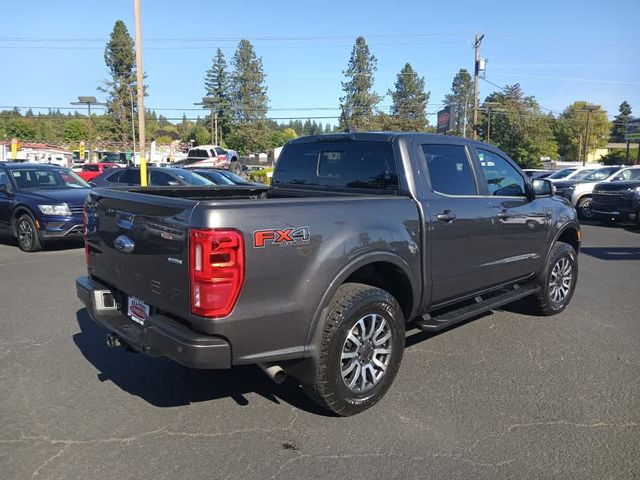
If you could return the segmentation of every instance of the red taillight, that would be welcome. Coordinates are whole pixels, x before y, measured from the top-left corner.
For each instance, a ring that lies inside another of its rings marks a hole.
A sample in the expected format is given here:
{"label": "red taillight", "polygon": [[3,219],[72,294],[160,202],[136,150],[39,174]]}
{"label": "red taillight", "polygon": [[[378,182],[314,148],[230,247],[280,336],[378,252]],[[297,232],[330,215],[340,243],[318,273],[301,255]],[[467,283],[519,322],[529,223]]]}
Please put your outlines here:
{"label": "red taillight", "polygon": [[190,270],[191,305],[193,314],[212,318],[228,316],[234,307],[244,282],[244,240],[241,232],[233,229],[210,229],[206,230],[192,229],[189,236],[190,254],[189,270]]}
{"label": "red taillight", "polygon": [[89,265],[89,248],[87,240],[87,225],[88,217],[86,205],[83,207],[82,224],[82,229],[85,249],[85,253],[86,263],[88,267]]}

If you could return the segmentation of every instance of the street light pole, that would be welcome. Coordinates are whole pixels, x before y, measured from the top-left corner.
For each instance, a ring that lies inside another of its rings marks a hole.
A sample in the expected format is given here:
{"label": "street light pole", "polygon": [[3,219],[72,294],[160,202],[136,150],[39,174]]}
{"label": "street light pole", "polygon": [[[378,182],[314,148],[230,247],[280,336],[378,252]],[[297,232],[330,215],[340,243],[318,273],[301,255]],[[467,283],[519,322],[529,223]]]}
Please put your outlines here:
{"label": "street light pole", "polygon": [[89,147],[88,151],[89,157],[89,161],[91,161],[91,150],[92,128],[91,109],[91,105],[104,105],[106,104],[97,101],[96,97],[92,96],[78,96],[78,102],[71,102],[72,105],[86,105],[88,108],[88,125]]}

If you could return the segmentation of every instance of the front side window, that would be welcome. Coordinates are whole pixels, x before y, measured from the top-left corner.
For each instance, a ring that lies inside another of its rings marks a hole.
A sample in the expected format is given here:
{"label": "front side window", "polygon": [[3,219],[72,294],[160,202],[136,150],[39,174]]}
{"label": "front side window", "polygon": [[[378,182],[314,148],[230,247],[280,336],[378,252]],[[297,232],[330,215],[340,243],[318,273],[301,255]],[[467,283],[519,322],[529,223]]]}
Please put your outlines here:
{"label": "front side window", "polygon": [[634,180],[640,177],[640,169],[634,169],[626,169],[619,172],[611,181],[627,181]]}
{"label": "front side window", "polygon": [[140,185],[140,170],[127,170],[118,175],[116,180],[109,180],[115,182],[128,184],[135,185]]}
{"label": "front side window", "polygon": [[422,147],[427,165],[432,188],[435,192],[450,195],[478,195],[477,187],[474,175],[465,147],[461,145],[446,145],[424,144]]}
{"label": "front side window", "polygon": [[11,191],[11,186],[9,178],[7,174],[3,172],[0,172],[0,186],[4,186],[6,191]]}
{"label": "front side window", "polygon": [[525,181],[514,166],[502,157],[492,152],[480,149],[476,149],[481,167],[484,171],[490,195],[497,196],[526,196]]}
{"label": "front side window", "polygon": [[150,185],[155,186],[173,186],[180,185],[178,181],[169,175],[163,172],[152,170],[149,176],[149,181]]}

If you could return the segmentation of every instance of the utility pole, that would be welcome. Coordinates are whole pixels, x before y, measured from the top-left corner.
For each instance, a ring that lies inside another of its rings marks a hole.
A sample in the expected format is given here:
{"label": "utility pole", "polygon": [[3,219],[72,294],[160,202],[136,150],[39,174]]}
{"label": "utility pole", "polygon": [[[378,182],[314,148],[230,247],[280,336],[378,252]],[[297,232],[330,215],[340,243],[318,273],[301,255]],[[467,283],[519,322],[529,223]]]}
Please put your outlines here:
{"label": "utility pole", "polygon": [[141,186],[146,187],[148,182],[147,177],[147,166],[145,154],[145,121],[143,72],[142,53],[142,42],[140,20],[140,0],[134,0],[135,28],[135,32],[137,79],[138,112],[140,157],[140,176]]}
{"label": "utility pole", "polygon": [[217,106],[215,97],[208,96],[206,97],[202,97],[202,102],[194,103],[194,105],[203,106],[203,108],[209,107],[210,109],[211,115],[210,119],[211,123],[211,137],[213,145],[218,145],[218,130],[217,123],[218,117]]}
{"label": "utility pole", "polygon": [[583,152],[584,150],[583,162],[583,166],[585,166],[588,159],[589,137],[590,120],[590,116],[591,112],[599,109],[600,107],[596,105],[587,105],[585,109],[586,109],[587,113],[586,128],[586,132],[584,140],[584,145]]}
{"label": "utility pole", "polygon": [[473,118],[473,138],[477,140],[478,109],[478,86],[479,78],[480,56],[480,46],[482,41],[484,37],[484,34],[476,33],[474,42],[475,56],[474,81],[474,95]]}

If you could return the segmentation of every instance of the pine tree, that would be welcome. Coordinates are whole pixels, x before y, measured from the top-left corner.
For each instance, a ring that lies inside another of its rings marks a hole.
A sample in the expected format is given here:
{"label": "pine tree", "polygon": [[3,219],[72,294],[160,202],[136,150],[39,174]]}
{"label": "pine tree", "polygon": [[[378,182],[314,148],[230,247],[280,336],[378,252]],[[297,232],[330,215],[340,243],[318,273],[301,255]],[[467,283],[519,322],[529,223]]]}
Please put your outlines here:
{"label": "pine tree", "polygon": [[614,118],[610,134],[610,138],[611,142],[621,143],[625,141],[627,123],[631,117],[632,109],[629,103],[625,100],[620,104],[619,109],[619,114]]}
{"label": "pine tree", "polygon": [[375,72],[377,68],[377,59],[370,52],[364,37],[358,37],[352,50],[347,70],[342,73],[349,79],[341,84],[346,96],[340,98],[341,107],[340,126],[343,130],[352,127],[359,130],[366,130],[373,122],[374,111],[381,98],[380,96],[371,91],[373,86]]}
{"label": "pine tree", "polygon": [[427,104],[430,96],[430,92],[424,92],[425,85],[424,78],[419,76],[408,62],[407,62],[398,75],[395,85],[395,91],[389,90],[388,94],[392,97],[391,113],[394,117],[395,123],[399,128],[399,130],[408,131],[423,131],[428,124],[426,113]]}
{"label": "pine tree", "polygon": [[205,78],[205,87],[206,95],[212,98],[218,115],[218,127],[224,136],[229,133],[231,112],[230,111],[230,83],[229,74],[227,70],[228,66],[222,50],[218,48],[211,67],[207,70]]}
{"label": "pine tree", "polygon": [[267,88],[264,84],[265,76],[261,59],[256,56],[253,45],[247,40],[243,38],[240,42],[232,60],[233,72],[231,79],[232,100],[231,104],[234,120],[239,123],[260,121],[265,119],[268,107]]}
{"label": "pine tree", "polygon": [[470,73],[465,69],[460,69],[452,81],[451,93],[446,95],[443,103],[454,108],[456,117],[454,131],[456,135],[462,136],[465,123],[465,104],[467,117],[466,121],[467,129],[466,133],[468,137],[472,129],[472,122],[473,86]]}
{"label": "pine tree", "polygon": [[111,77],[99,90],[108,94],[107,105],[107,114],[112,120],[113,135],[125,144],[130,139],[131,125],[131,100],[136,107],[136,79],[134,42],[123,21],[118,20],[115,24],[105,49],[104,58],[109,73]]}

